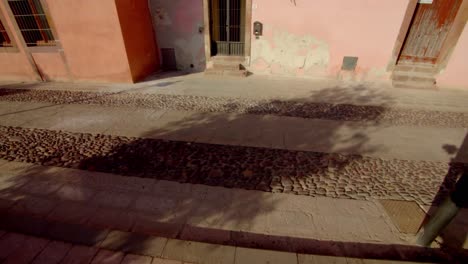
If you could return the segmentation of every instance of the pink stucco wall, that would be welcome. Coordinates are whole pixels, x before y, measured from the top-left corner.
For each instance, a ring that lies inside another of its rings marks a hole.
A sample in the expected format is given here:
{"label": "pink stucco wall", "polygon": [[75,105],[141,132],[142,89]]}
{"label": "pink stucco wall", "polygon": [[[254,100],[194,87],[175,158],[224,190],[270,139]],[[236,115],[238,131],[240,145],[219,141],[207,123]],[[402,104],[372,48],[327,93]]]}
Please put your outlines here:
{"label": "pink stucco wall", "polygon": [[331,76],[335,77],[339,74],[344,56],[354,56],[359,58],[356,75],[359,80],[374,79],[387,79],[389,74],[386,69],[391,57],[406,10],[409,0],[381,0],[377,1],[361,0],[336,0],[318,1],[302,0],[290,1],[253,0],[252,15],[254,21],[261,21],[264,25],[264,35],[258,39],[252,38],[252,46],[251,69],[254,73],[280,74],[300,76]]}
{"label": "pink stucco wall", "polygon": [[34,72],[30,66],[28,61],[24,54],[19,52],[15,53],[7,52],[0,52],[0,80],[25,81],[31,81],[38,80],[38,76]]}
{"label": "pink stucco wall", "polygon": [[62,44],[69,66],[73,78],[77,80],[86,80],[110,82],[132,82],[132,78],[122,35],[119,24],[119,20],[115,4],[115,0],[82,0],[78,1],[74,0],[47,0],[52,18],[53,18],[58,32],[58,37]]}
{"label": "pink stucco wall", "polygon": [[468,64],[467,60],[468,56],[468,26],[465,26],[464,30],[458,41],[458,42],[451,55],[447,66],[441,73],[437,79],[438,86],[444,88],[461,88],[468,89]]}
{"label": "pink stucco wall", "polygon": [[[14,30],[12,18],[6,13],[2,14],[5,19],[4,23],[13,33],[10,37],[15,40],[16,52],[3,52],[0,48],[0,78],[11,80],[36,80],[40,77],[35,71],[36,66],[44,80],[61,81],[71,80],[76,81],[123,82],[131,82],[139,80],[157,70],[159,62],[151,20],[146,0],[44,0],[49,10],[51,21],[51,25],[55,25],[56,33],[55,38],[61,43],[64,55],[60,53],[60,46],[52,47],[46,47],[47,50],[32,48],[23,49],[21,44],[22,36]],[[6,1],[0,1],[0,10],[7,10]],[[29,53],[32,59],[28,60]]]}
{"label": "pink stucco wall", "polygon": [[65,64],[61,55],[57,52],[46,52],[42,53],[32,53],[32,57],[33,57],[38,70],[43,79],[49,81],[66,81],[70,80],[66,68]]}
{"label": "pink stucco wall", "polygon": [[[0,79],[7,80],[22,80],[31,81],[36,80],[39,78],[31,66],[26,55],[22,50],[17,48],[17,51],[7,51],[0,48]],[[3,24],[6,28],[12,29],[13,27],[11,21],[7,19],[6,6],[6,1],[0,1],[0,8],[1,16]],[[14,44],[20,41],[16,35],[10,33],[10,37]]]}

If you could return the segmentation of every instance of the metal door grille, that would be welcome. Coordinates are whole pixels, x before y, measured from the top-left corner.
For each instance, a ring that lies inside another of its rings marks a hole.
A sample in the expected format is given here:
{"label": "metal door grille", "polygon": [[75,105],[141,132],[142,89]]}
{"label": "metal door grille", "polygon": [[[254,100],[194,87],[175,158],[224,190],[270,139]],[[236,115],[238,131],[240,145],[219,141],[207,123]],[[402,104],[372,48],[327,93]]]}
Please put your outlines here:
{"label": "metal door grille", "polygon": [[46,46],[55,45],[55,40],[46,15],[43,8],[40,0],[8,0],[8,2],[13,14],[27,46]]}
{"label": "metal door grille", "polygon": [[0,47],[11,47],[11,41],[7,32],[4,26],[3,25],[2,21],[0,19]]}
{"label": "metal door grille", "polygon": [[244,55],[244,40],[243,31],[244,33],[242,17],[244,9],[242,0],[213,0],[211,7],[212,34],[213,46],[213,51],[214,55]]}

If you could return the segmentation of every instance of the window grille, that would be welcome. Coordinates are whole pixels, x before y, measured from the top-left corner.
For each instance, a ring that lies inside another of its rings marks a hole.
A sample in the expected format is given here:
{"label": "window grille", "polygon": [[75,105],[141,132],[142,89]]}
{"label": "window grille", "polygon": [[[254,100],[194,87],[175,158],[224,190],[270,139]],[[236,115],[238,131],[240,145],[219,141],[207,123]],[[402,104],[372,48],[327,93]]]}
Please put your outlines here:
{"label": "window grille", "polygon": [[12,46],[11,41],[7,32],[1,20],[0,21],[0,47],[10,47]]}
{"label": "window grille", "polygon": [[40,0],[8,0],[8,2],[16,21],[24,39],[28,47],[35,46],[51,46],[55,45],[55,40],[46,15]]}

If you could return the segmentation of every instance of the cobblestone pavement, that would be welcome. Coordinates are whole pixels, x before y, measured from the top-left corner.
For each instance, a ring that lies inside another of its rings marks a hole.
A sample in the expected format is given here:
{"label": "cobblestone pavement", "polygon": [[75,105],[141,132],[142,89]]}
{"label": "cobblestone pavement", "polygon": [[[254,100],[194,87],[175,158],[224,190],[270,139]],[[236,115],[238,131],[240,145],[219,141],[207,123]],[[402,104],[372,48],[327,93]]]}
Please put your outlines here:
{"label": "cobblestone pavement", "polygon": [[178,95],[148,94],[124,93],[107,93],[68,91],[34,90],[20,89],[0,89],[0,101],[9,101],[26,102],[33,101],[59,104],[70,103],[109,106],[130,106],[144,108],[180,110],[207,112],[224,112],[287,116],[306,118],[352,121],[360,121],[375,122],[396,125],[430,126],[439,127],[468,127],[468,113],[433,111],[397,108],[381,106],[361,106],[345,104],[336,104],[271,100],[259,100],[240,98],[213,97]]}
{"label": "cobblestone pavement", "polygon": [[97,135],[46,130],[5,127],[0,127],[0,159],[47,165],[113,173],[128,176],[146,177],[188,183],[193,183],[272,192],[280,192],[304,195],[359,199],[380,198],[416,201],[425,205],[431,204],[441,185],[441,195],[452,187],[458,173],[463,164],[450,164],[439,162],[396,160],[388,160],[352,155],[331,154],[248,147],[205,144],[103,135]]}

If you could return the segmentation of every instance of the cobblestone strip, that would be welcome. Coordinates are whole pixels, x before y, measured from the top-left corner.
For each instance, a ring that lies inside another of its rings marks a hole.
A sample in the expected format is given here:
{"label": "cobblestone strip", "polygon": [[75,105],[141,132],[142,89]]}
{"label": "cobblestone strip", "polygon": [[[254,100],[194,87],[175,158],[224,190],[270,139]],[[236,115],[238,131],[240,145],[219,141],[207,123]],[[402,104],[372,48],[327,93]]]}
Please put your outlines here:
{"label": "cobblestone strip", "polygon": [[0,101],[8,101],[27,102],[31,101],[48,102],[58,104],[70,103],[109,106],[130,106],[144,108],[180,110],[206,112],[220,112],[276,115],[281,116],[349,121],[361,121],[382,123],[396,125],[430,126],[441,127],[468,127],[468,113],[456,112],[429,111],[425,110],[395,108],[380,106],[361,106],[345,104],[335,104],[290,101],[266,100],[257,100],[238,98],[212,97],[177,95],[122,93],[106,93],[70,91],[33,90],[21,89],[0,89]]}
{"label": "cobblestone strip", "polygon": [[359,199],[380,198],[387,199],[412,200],[427,205],[432,203],[440,187],[443,195],[452,187],[463,164],[452,164],[452,169],[447,163],[423,161],[389,160],[352,155],[331,154],[236,146],[230,146],[123,137],[106,135],[97,135],[44,130],[7,127],[0,127],[0,159],[95,171],[107,172],[121,175],[154,178],[180,182],[275,192],[291,193],[304,195]]}

